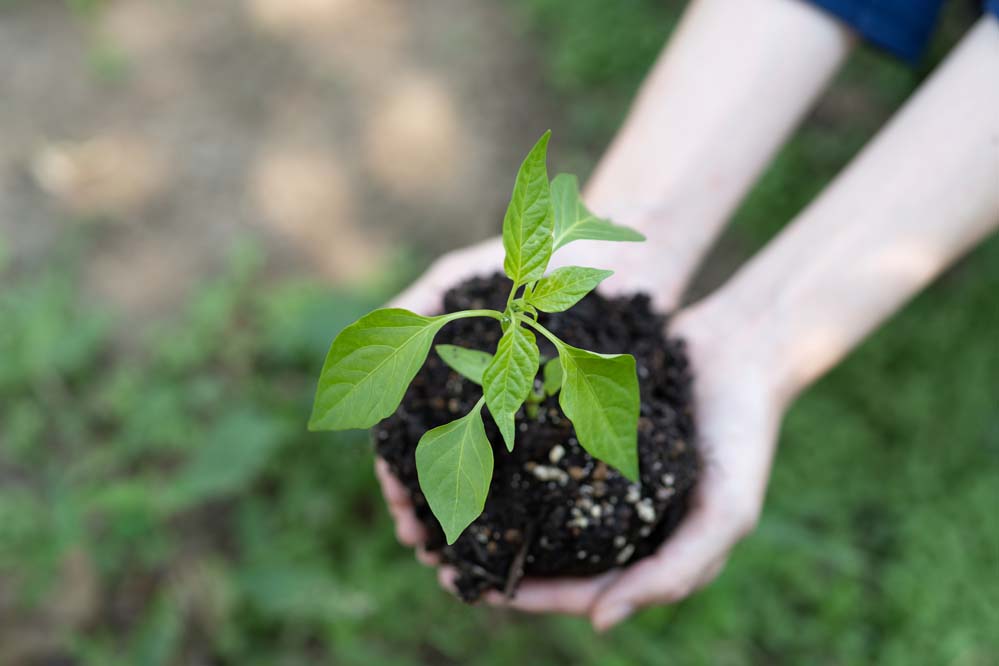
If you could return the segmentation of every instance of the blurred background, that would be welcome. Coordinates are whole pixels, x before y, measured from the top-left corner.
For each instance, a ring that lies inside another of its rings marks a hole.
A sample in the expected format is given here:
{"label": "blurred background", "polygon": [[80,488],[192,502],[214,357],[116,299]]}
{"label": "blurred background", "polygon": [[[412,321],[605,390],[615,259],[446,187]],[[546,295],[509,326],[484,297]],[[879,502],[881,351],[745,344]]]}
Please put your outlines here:
{"label": "blurred background", "polygon": [[[362,435],[309,434],[304,428],[326,347],[339,328],[392,294],[439,253],[497,233],[518,160],[544,128],[554,128],[552,165],[585,176],[618,125],[642,76],[676,23],[683,3],[659,0],[0,0],[0,665],[596,664],[999,664],[999,239],[992,239],[944,277],[796,404],[785,425],[765,515],[714,586],[678,606],[649,611],[604,638],[579,619],[527,617],[459,604],[437,588],[434,575],[397,544],[371,473],[371,451]],[[777,232],[876,131],[976,17],[970,3],[954,2],[927,60],[915,70],[861,48],[746,203],[698,281],[697,293],[717,283]]]}

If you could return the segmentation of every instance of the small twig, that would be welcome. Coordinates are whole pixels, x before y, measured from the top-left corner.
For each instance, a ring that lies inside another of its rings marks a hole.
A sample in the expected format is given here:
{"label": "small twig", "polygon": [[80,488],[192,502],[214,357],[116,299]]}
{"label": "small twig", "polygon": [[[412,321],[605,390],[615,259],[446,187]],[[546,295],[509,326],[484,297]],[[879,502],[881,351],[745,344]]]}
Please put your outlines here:
{"label": "small twig", "polygon": [[508,599],[512,599],[517,586],[524,574],[524,566],[527,554],[533,539],[534,534],[536,527],[536,523],[531,523],[525,531],[522,545],[514,558],[508,571],[503,593]]}
{"label": "small twig", "polygon": [[502,584],[506,581],[502,577],[487,570],[479,565],[471,563],[463,563],[471,572],[495,584]]}

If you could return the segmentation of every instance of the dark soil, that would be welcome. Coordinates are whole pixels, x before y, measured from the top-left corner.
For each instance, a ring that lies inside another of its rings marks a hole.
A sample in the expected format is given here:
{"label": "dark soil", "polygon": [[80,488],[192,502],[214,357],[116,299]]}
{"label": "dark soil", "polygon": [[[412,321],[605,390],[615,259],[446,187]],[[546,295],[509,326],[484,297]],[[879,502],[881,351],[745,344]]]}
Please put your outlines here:
{"label": "dark soil", "polygon": [[[414,453],[422,433],[467,413],[481,396],[481,388],[450,370],[432,350],[397,412],[374,429],[376,449],[411,493],[417,514],[429,533],[428,550],[440,552],[442,560],[460,571],[455,584],[463,600],[473,601],[490,588],[512,594],[522,577],[591,576],[651,554],[675,528],[684,514],[699,471],[691,397],[691,377],[683,342],[665,336],[666,317],[652,311],[646,295],[608,299],[592,292],[568,312],[540,316],[541,323],[570,345],[602,353],[628,352],[635,355],[642,397],[638,432],[641,484],[631,483],[612,468],[588,455],[579,445],[554,396],[544,401],[532,420],[521,409],[515,449],[509,454],[491,418],[483,417],[495,458],[494,474],[484,513],[449,547],[419,488]],[[469,280],[446,294],[445,311],[485,308],[503,309],[510,284],[506,278],[498,274],[490,278]],[[501,334],[497,321],[479,318],[458,320],[444,328],[435,340],[493,352]],[[537,336],[543,358],[556,354],[550,343]]]}

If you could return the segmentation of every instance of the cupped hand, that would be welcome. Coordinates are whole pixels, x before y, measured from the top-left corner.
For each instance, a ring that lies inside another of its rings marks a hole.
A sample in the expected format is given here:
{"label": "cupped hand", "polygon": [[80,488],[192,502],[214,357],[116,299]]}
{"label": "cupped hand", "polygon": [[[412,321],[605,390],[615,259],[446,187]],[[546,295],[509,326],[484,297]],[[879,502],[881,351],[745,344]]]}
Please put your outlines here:
{"label": "cupped hand", "polygon": [[553,612],[588,616],[597,630],[606,630],[641,608],[677,602],[715,579],[724,567],[732,547],[755,528],[763,502],[781,413],[780,402],[768,378],[770,370],[762,355],[743,342],[723,318],[710,314],[711,308],[695,308],[677,315],[670,332],[686,339],[694,376],[695,407],[704,466],[689,512],[676,531],[656,553],[628,567],[589,579],[525,580],[512,601],[498,594],[489,595],[488,602],[531,612]]}
{"label": "cupped hand", "polygon": [[[656,553],[630,566],[591,578],[523,581],[514,600],[495,592],[486,597],[487,602],[530,612],[551,612],[589,616],[596,629],[606,630],[641,608],[677,602],[712,581],[721,571],[733,546],[754,529],[763,503],[781,410],[764,358],[732,332],[731,322],[715,313],[722,308],[700,306],[677,314],[669,332],[686,339],[694,376],[695,403],[704,468],[689,511],[681,525]],[[442,256],[425,274],[390,304],[425,314],[440,312],[444,292],[465,278],[488,275],[502,269],[503,249],[499,238]],[[393,476],[384,460],[376,459],[376,471],[401,544],[416,548],[418,560],[432,566],[439,562],[437,557],[421,549],[426,540],[426,531],[414,513],[408,490]],[[564,254],[558,264],[573,263],[613,268],[619,255],[605,251],[591,257],[582,243],[576,252]],[[643,273],[641,256],[602,287],[601,292],[631,291],[638,286],[628,276]],[[680,289],[664,290],[657,290],[659,308],[668,309]],[[438,577],[448,588],[454,572],[445,566]]]}
{"label": "cupped hand", "polygon": [[[670,266],[647,244],[624,243],[620,244],[578,242],[554,254],[551,267],[573,264],[616,270],[616,274],[600,286],[603,293],[627,292],[644,289],[656,293],[658,307],[669,310],[682,287],[679,280],[666,281],[662,276],[663,266]],[[390,307],[400,307],[425,315],[434,315],[442,310],[444,293],[465,279],[477,276],[488,276],[502,269],[504,253],[501,238],[495,237],[466,248],[448,253],[436,260],[424,274],[390,303]],[[417,558],[428,564],[436,564],[437,558],[421,549],[426,540],[426,532],[414,513],[408,491],[393,475],[384,460],[377,458],[376,471],[388,508],[394,519],[397,537],[402,544],[417,548]],[[661,287],[667,282],[678,285],[674,290]],[[658,286],[653,290],[650,286],[653,282]]]}

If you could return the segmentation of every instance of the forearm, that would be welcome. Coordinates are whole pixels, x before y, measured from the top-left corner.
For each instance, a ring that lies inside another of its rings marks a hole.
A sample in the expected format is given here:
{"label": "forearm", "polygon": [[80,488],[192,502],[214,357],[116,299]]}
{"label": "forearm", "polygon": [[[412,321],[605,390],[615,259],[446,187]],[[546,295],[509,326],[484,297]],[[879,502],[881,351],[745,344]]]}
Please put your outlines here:
{"label": "forearm", "polygon": [[629,282],[626,287],[644,289],[660,294],[664,305],[674,305],[688,278],[745,194],[824,88],[850,50],[852,39],[847,29],[823,13],[797,0],[695,0],[649,75],[627,119],[587,185],[584,195],[594,212],[640,228],[650,239],[643,250],[654,257],[647,270],[618,278]]}
{"label": "forearm", "polygon": [[798,219],[711,299],[696,308],[714,324],[715,335],[728,338],[739,353],[765,353],[765,362],[774,369],[777,394],[787,400],[820,376],[927,283],[999,225],[999,22],[984,17],[942,66],[882,132]]}

